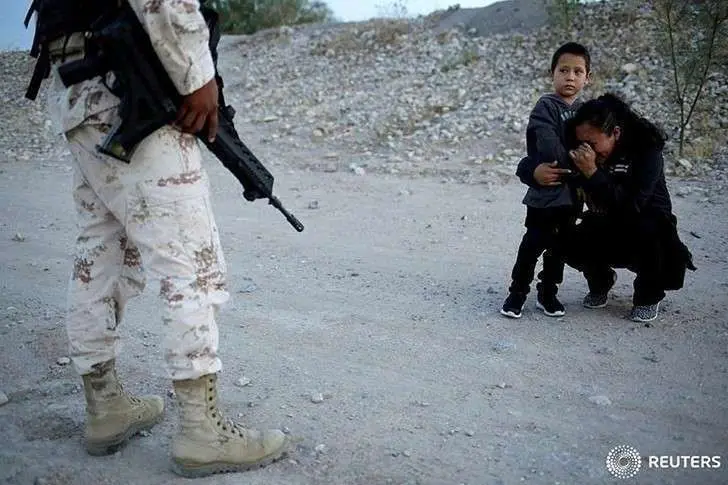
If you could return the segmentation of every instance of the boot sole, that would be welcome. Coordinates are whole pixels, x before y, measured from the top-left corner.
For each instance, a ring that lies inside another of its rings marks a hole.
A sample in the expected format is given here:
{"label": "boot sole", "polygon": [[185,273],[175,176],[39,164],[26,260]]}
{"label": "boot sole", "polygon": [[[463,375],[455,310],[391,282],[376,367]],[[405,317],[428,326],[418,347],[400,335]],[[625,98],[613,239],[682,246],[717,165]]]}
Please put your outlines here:
{"label": "boot sole", "polygon": [[257,462],[246,464],[216,463],[194,465],[182,464],[172,458],[171,469],[177,475],[187,478],[199,478],[216,474],[233,473],[243,472],[262,468],[280,460],[287,456],[287,450],[284,448],[266,458]]}
{"label": "boot sole", "polygon": [[565,311],[561,311],[551,312],[547,311],[545,307],[540,302],[536,302],[536,307],[541,310],[544,314],[550,317],[560,317],[565,315]]}
{"label": "boot sole", "polygon": [[142,431],[148,431],[161,421],[163,418],[164,413],[162,413],[154,419],[131,427],[122,434],[110,439],[99,442],[86,442],[86,450],[89,455],[94,456],[104,456],[115,453],[117,451],[132,437]]}

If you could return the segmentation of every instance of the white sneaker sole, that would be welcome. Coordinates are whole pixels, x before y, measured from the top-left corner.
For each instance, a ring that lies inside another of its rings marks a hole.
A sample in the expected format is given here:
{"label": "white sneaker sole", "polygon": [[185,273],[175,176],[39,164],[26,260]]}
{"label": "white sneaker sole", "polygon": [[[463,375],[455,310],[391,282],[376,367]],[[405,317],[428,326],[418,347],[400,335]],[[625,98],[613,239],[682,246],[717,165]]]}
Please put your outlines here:
{"label": "white sneaker sole", "polygon": [[522,313],[517,314],[513,312],[509,311],[506,311],[502,309],[501,308],[500,313],[504,316],[514,319],[519,319],[522,317]]}
{"label": "white sneaker sole", "polygon": [[565,315],[565,311],[561,311],[551,312],[547,311],[543,305],[539,302],[536,302],[536,307],[541,310],[544,314],[550,317],[560,317]]}

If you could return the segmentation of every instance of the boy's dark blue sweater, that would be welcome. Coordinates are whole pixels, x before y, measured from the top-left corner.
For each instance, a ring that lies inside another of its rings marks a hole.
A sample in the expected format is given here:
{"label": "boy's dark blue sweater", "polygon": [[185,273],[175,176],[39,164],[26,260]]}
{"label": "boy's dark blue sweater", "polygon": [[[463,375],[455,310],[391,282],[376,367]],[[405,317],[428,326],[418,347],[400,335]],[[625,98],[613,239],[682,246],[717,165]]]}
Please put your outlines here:
{"label": "boy's dark blue sweater", "polygon": [[567,120],[573,116],[581,102],[575,101],[572,105],[568,104],[556,94],[549,94],[541,97],[533,109],[530,116],[526,134],[527,150],[527,157],[520,161],[516,174],[522,182],[528,184],[529,188],[522,202],[528,206],[535,208],[545,208],[571,206],[573,202],[570,189],[566,183],[559,186],[549,187],[540,186],[533,178],[533,171],[541,163],[550,163],[557,161],[560,168],[572,169],[571,161],[566,147],[565,130]]}

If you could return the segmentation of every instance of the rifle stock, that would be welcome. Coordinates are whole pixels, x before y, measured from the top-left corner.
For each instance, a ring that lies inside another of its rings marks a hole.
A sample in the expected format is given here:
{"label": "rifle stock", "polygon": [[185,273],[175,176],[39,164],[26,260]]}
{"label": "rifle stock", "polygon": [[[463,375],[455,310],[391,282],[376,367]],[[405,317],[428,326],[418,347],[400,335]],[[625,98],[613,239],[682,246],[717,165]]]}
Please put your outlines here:
{"label": "rifle stock", "polygon": [[[87,44],[91,50],[84,59],[69,62],[59,66],[59,75],[63,83],[67,86],[111,72],[115,79],[109,89],[121,99],[118,121],[97,148],[102,153],[128,163],[133,155],[135,147],[145,138],[158,129],[175,121],[180,106],[183,100],[157,56],[146,32],[130,6],[125,2],[118,14],[111,19],[104,19],[87,34]],[[225,105],[222,93],[223,82],[216,71],[216,79],[218,83],[220,105],[218,113],[219,125],[215,141],[208,142],[205,129],[196,135],[204,144],[240,182],[244,189],[244,198],[249,201],[264,198],[284,215],[289,223],[300,233],[305,228],[293,215],[288,212],[273,194],[274,177],[241,140],[233,124],[234,108]],[[220,36],[215,12],[207,10],[203,13],[210,29],[210,46],[216,66],[217,62],[216,46]]]}

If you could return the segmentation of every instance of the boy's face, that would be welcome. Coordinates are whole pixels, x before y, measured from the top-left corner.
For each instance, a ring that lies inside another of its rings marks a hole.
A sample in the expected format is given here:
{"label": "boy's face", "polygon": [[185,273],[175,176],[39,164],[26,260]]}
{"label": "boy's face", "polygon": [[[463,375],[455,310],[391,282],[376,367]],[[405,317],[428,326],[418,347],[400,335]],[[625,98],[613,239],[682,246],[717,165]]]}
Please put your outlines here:
{"label": "boy's face", "polygon": [[573,101],[578,95],[589,80],[589,74],[586,67],[586,60],[581,56],[567,53],[560,56],[553,74],[553,81],[554,89],[558,95],[568,101]]}

